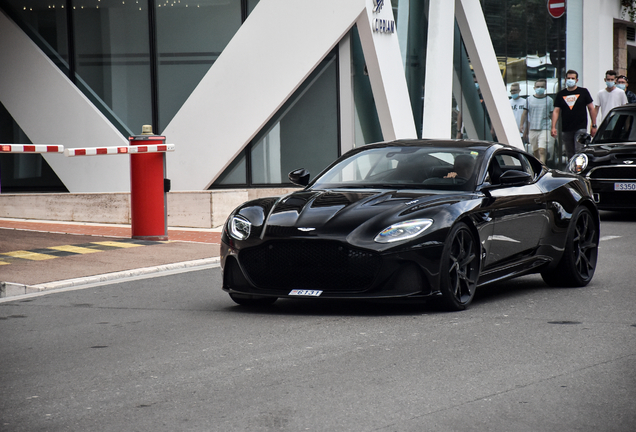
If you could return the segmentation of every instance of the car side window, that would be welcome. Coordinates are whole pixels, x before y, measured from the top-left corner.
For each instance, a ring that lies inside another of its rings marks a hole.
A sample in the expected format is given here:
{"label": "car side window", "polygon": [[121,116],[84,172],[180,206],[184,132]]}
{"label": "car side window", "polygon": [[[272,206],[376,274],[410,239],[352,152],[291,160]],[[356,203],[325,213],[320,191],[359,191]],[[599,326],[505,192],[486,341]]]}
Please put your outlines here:
{"label": "car side window", "polygon": [[535,177],[535,173],[531,165],[524,155],[520,153],[508,152],[503,152],[495,155],[491,160],[488,169],[486,180],[487,181],[494,185],[500,184],[499,178],[505,171],[514,170],[523,171],[528,173]]}
{"label": "car side window", "polygon": [[634,123],[634,117],[630,114],[622,114],[615,114],[605,121],[600,131],[598,138],[594,141],[601,143],[609,143],[627,141],[632,141],[636,140],[636,128],[633,127]]}

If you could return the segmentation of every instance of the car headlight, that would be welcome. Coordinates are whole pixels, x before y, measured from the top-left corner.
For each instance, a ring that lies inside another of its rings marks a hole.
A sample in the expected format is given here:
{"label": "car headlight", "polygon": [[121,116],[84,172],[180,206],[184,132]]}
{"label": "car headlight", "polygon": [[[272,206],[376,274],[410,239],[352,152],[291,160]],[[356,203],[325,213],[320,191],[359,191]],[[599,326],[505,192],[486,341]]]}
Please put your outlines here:
{"label": "car headlight", "polygon": [[433,224],[433,220],[429,219],[415,219],[394,224],[384,229],[375,237],[374,241],[380,243],[389,243],[413,238],[419,235]]}
{"label": "car headlight", "polygon": [[588,159],[587,155],[583,154],[576,154],[570,161],[568,165],[568,170],[574,173],[579,174],[587,167],[588,163]]}
{"label": "car headlight", "polygon": [[249,237],[251,230],[251,222],[244,217],[239,215],[236,215],[231,218],[229,225],[229,233],[232,238],[239,240],[244,240]]}

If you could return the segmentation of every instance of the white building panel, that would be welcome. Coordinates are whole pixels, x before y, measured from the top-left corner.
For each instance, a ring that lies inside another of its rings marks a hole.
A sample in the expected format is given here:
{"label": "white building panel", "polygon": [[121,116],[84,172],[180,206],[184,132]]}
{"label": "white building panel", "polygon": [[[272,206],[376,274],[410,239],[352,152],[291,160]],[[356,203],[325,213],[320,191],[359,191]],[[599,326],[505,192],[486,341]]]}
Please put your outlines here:
{"label": "white building panel", "polygon": [[496,55],[493,47],[479,0],[456,0],[456,19],[477,79],[481,88],[483,98],[491,120],[493,128],[499,142],[506,143],[524,149],[515,119],[508,100],[506,89],[497,61]]}
{"label": "white building panel", "polygon": [[[127,145],[128,141],[112,124],[70,81],[60,70],[29,38],[16,24],[0,12],[0,100],[33,143],[54,143],[70,147],[94,147]],[[129,156],[112,158],[66,158],[61,155],[45,154],[44,157],[70,192],[113,192],[130,191]]]}
{"label": "white building panel", "polygon": [[[178,151],[168,156],[167,168],[174,190],[200,190],[208,187],[251,140],[325,57],[347,33],[356,22],[363,25],[360,32],[385,139],[414,137],[414,127],[396,34],[375,33],[371,31],[367,10],[373,7],[373,0],[328,0],[318,3],[306,0],[261,0],[248,18],[174,118],[162,133],[168,140],[178,145]],[[391,15],[390,3],[385,1],[384,14]]]}

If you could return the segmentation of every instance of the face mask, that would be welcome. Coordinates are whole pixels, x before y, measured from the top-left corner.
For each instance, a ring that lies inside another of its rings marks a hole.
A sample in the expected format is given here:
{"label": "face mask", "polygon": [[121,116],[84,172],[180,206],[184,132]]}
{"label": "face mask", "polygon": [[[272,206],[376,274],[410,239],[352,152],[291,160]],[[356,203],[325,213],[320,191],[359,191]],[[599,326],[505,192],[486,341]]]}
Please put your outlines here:
{"label": "face mask", "polygon": [[516,94],[511,94],[512,99],[518,99],[519,97],[519,93],[514,93]]}
{"label": "face mask", "polygon": [[545,94],[545,88],[537,88],[536,87],[535,92],[537,95],[541,95]]}
{"label": "face mask", "polygon": [[618,84],[616,85],[619,89],[624,90],[626,89],[626,85],[624,84]]}
{"label": "face mask", "polygon": [[479,89],[479,84],[477,83],[473,83],[475,84],[475,88],[478,89]]}
{"label": "face mask", "polygon": [[569,88],[571,88],[575,86],[576,85],[576,81],[573,79],[567,79],[566,82],[566,86]]}
{"label": "face mask", "polygon": [[613,88],[615,84],[615,82],[611,81],[606,81],[606,84],[607,88]]}

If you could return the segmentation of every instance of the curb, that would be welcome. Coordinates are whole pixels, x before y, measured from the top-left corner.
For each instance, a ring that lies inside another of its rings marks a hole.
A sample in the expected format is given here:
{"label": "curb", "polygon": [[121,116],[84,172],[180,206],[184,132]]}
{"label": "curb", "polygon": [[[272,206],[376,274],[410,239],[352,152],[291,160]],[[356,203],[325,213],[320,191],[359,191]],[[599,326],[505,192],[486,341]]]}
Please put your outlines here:
{"label": "curb", "polygon": [[44,291],[68,288],[76,288],[88,285],[111,282],[123,279],[133,278],[146,276],[151,277],[161,276],[161,273],[176,272],[201,269],[207,267],[217,267],[220,263],[220,257],[209,258],[162,265],[109,273],[65,280],[45,283],[34,285],[28,285],[10,282],[0,282],[0,298],[6,298],[20,296],[29,294],[40,293]]}

